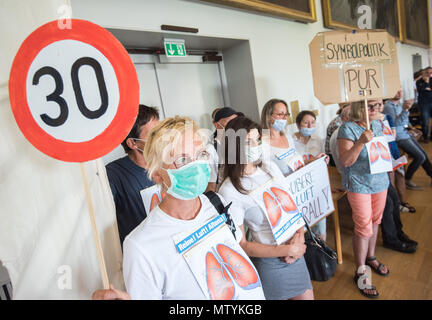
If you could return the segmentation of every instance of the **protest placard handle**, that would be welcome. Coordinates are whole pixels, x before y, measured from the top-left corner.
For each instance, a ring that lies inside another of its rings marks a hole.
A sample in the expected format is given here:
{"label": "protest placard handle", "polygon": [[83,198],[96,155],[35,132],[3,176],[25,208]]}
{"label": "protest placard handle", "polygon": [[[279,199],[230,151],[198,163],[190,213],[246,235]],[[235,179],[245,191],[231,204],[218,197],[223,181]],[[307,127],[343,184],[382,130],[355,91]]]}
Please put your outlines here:
{"label": "protest placard handle", "polygon": [[96,222],[94,209],[93,205],[90,191],[90,187],[88,181],[85,168],[83,163],[80,163],[81,170],[86,196],[89,212],[93,233],[95,243],[96,247],[99,265],[100,270],[104,289],[109,289],[109,281],[107,272],[100,239],[98,231]]}
{"label": "protest placard handle", "polygon": [[364,96],[364,106],[365,110],[366,124],[366,129],[369,130],[370,130],[370,123],[368,111],[368,107],[367,92],[366,90],[363,90]]}

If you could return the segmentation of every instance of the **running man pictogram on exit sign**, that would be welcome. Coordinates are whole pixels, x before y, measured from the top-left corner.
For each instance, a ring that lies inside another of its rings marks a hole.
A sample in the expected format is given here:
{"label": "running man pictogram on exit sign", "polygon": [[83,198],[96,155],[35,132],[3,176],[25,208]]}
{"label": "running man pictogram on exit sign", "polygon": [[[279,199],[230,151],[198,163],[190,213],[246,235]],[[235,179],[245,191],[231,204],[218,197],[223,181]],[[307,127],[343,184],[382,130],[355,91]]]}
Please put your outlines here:
{"label": "running man pictogram on exit sign", "polygon": [[182,39],[164,39],[164,41],[165,53],[167,57],[185,57],[186,55],[185,41]]}

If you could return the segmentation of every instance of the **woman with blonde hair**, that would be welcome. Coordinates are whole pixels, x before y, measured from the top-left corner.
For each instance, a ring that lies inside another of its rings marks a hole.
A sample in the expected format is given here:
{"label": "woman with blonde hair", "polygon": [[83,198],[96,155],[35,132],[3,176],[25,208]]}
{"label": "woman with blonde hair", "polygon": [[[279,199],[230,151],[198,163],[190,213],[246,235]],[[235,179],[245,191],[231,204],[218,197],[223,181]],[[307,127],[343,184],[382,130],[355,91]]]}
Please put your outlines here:
{"label": "woman with blonde hair", "polygon": [[[377,298],[379,294],[375,287],[371,285],[367,273],[367,265],[380,275],[385,276],[389,275],[389,269],[375,258],[375,250],[379,224],[381,223],[382,216],[386,202],[387,190],[389,186],[389,179],[387,173],[370,174],[368,153],[365,145],[372,140],[374,136],[383,136],[382,128],[378,120],[370,121],[370,129],[367,128],[364,102],[360,101],[351,103],[350,116],[350,121],[344,123],[340,128],[338,134],[338,148],[339,160],[344,168],[342,175],[342,184],[344,189],[348,191],[348,198],[352,211],[354,226],[353,246],[357,270],[354,277],[361,294],[369,298]],[[379,102],[371,99],[368,103],[368,114],[370,119],[374,119],[379,108]],[[363,285],[365,280],[368,285]]]}
{"label": "woman with blonde hair", "polygon": [[[218,256],[212,242],[207,242],[209,238],[201,238],[199,244],[207,255],[203,255],[204,273],[194,273],[186,258],[176,245],[175,238],[185,239],[182,243],[189,245],[195,230],[201,230],[221,214],[210,198],[203,195],[209,181],[210,171],[206,149],[206,138],[200,131],[195,122],[190,119],[176,116],[160,122],[148,135],[144,150],[148,174],[151,179],[160,186],[165,194],[161,203],[151,211],[145,220],[125,238],[124,245],[123,273],[127,291],[132,299],[157,299],[200,300],[209,297],[213,299],[264,299],[261,283],[257,272],[244,251],[238,246],[228,246],[243,237],[240,229],[233,223],[229,232],[218,233],[224,251]],[[94,294],[94,298],[116,297],[123,298],[118,291],[112,290],[100,290]],[[247,276],[247,287],[243,283],[238,268],[246,268]],[[227,221],[231,221],[225,200],[217,195],[224,208]],[[221,257],[224,252],[235,258],[236,266],[226,256]],[[208,284],[205,289],[203,283]]]}

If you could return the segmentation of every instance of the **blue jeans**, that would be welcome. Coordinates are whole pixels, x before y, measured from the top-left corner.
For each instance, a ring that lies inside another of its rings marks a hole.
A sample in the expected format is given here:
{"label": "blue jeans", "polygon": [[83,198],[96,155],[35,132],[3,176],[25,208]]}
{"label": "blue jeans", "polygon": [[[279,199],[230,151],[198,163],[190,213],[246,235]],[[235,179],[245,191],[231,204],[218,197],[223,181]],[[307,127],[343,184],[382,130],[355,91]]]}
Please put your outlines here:
{"label": "blue jeans", "polygon": [[425,151],[415,139],[411,137],[412,138],[400,140],[397,141],[397,145],[410,156],[414,159],[409,166],[406,172],[405,177],[406,180],[411,180],[414,174],[421,165],[429,176],[432,178],[432,165]]}
{"label": "blue jeans", "polygon": [[419,107],[421,113],[422,125],[423,136],[426,140],[428,138],[429,120],[432,116],[432,104],[420,104]]}

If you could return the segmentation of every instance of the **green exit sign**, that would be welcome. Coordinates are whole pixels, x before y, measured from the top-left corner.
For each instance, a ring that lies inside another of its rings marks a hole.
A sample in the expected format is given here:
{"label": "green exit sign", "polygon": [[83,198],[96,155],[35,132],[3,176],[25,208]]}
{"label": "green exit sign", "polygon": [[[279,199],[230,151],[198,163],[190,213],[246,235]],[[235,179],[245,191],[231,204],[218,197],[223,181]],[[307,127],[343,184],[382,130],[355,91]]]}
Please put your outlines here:
{"label": "green exit sign", "polygon": [[167,57],[185,57],[186,55],[186,51],[185,44],[184,40],[180,39],[164,39],[164,41],[165,53]]}

